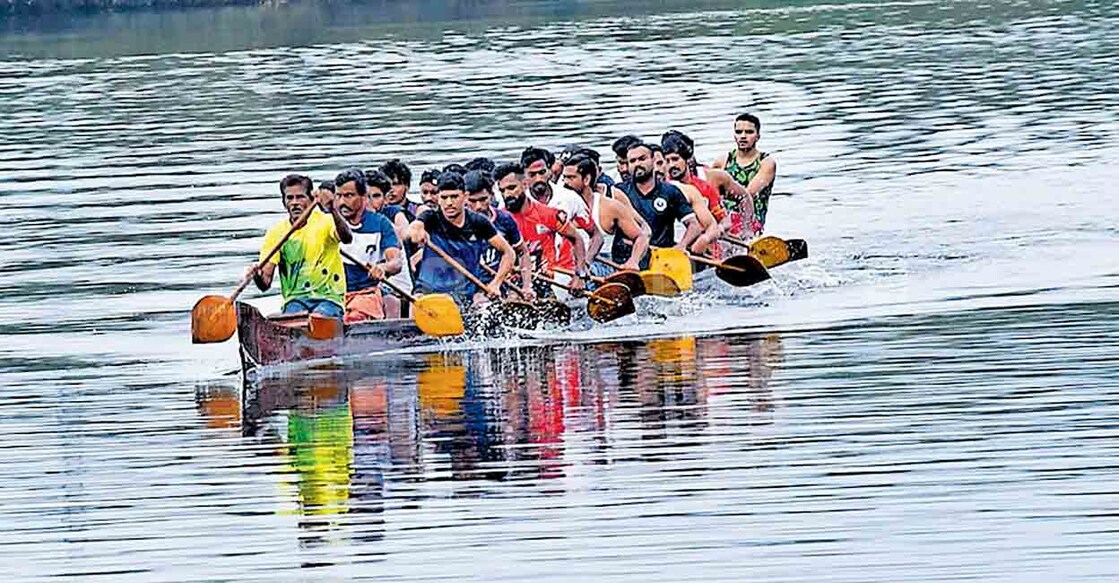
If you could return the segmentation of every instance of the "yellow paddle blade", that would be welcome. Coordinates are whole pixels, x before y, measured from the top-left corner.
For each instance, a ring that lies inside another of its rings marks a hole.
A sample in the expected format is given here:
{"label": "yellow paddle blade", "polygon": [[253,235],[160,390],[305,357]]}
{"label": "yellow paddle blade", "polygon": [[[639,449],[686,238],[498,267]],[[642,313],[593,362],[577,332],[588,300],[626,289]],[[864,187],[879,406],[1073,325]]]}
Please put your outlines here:
{"label": "yellow paddle blade", "polygon": [[693,286],[691,262],[686,253],[678,249],[672,248],[654,248],[651,253],[650,270],[664,273],[675,281],[681,292],[689,291]]}
{"label": "yellow paddle blade", "polygon": [[328,317],[315,314],[308,315],[308,336],[317,340],[330,340],[336,338],[341,337],[343,333],[343,323],[341,319]]}
{"label": "yellow paddle blade", "polygon": [[588,315],[597,322],[608,322],[634,313],[636,308],[632,300],[631,292],[624,284],[616,283],[606,283],[599,287],[589,296],[587,306]]}
{"label": "yellow paddle blade", "polygon": [[415,321],[420,330],[426,334],[433,336],[450,336],[461,335],[465,332],[461,311],[449,294],[429,294],[418,297],[413,307]]}
{"label": "yellow paddle blade", "polygon": [[680,287],[674,279],[663,273],[650,271],[645,271],[640,274],[645,292],[650,295],[664,297],[674,297],[680,295],[681,291]]}
{"label": "yellow paddle blade", "polygon": [[786,263],[790,260],[789,246],[787,242],[775,236],[764,236],[760,238],[750,242],[748,254],[756,258],[767,268],[769,268]]}
{"label": "yellow paddle blade", "polygon": [[213,343],[225,341],[233,336],[237,328],[237,316],[232,300],[226,297],[214,295],[207,295],[199,300],[192,309],[191,316],[192,343]]}

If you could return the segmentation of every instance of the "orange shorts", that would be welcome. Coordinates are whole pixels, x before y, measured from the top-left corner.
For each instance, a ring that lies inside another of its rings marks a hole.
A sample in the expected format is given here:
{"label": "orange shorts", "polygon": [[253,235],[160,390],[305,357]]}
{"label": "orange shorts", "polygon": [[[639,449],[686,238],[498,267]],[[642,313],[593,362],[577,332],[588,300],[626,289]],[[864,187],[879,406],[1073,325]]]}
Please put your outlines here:
{"label": "orange shorts", "polygon": [[344,306],[345,310],[344,323],[352,323],[367,320],[379,320],[385,318],[383,298],[379,286],[374,286],[363,290],[346,293]]}

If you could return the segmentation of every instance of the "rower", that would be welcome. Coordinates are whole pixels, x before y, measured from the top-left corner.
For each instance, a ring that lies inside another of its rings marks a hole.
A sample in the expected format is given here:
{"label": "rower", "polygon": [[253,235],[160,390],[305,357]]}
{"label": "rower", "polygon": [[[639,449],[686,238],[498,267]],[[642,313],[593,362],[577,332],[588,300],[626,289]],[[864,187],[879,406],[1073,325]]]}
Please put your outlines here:
{"label": "rower", "polygon": [[[742,220],[753,234],[760,234],[764,227],[770,197],[775,179],[776,169],[775,159],[765,152],[761,152],[756,148],[760,137],[761,123],[759,118],[749,113],[744,113],[735,118],[734,129],[736,148],[728,153],[725,158],[714,160],[712,168],[724,169],[740,184],[744,187],[753,201],[753,209],[739,207],[729,200],[728,208],[733,220]],[[740,216],[735,218],[736,212]]]}
{"label": "rower", "polygon": [[[626,157],[632,179],[617,186],[625,194],[633,207],[649,225],[651,230],[650,245],[657,247],[674,247],[686,251],[703,231],[694,211],[684,194],[677,187],[657,179],[654,173],[652,149],[644,143],[637,143],[630,146]],[[622,237],[615,237],[612,249],[612,259],[619,263],[627,262],[633,254],[632,245]],[[678,220],[687,227],[679,243],[675,238],[674,225]],[[647,268],[648,260],[644,257],[640,259],[642,268]]]}
{"label": "rower", "polygon": [[409,167],[399,159],[394,158],[381,165],[379,169],[389,179],[391,186],[390,190],[385,192],[385,196],[387,204],[398,206],[407,210],[411,214],[415,213],[414,204],[407,200],[407,194],[411,185],[412,173]]}
{"label": "rower", "polygon": [[417,215],[422,211],[424,207],[435,209],[439,208],[437,196],[438,192],[437,184],[441,171],[437,169],[430,169],[423,172],[420,178],[419,185],[422,204],[413,211]]}
{"label": "rower", "polygon": [[478,170],[486,173],[491,176],[496,165],[490,158],[484,157],[476,157],[465,164],[464,166],[468,172]]}
{"label": "rower", "polygon": [[745,188],[739,184],[724,170],[699,165],[694,155],[695,147],[694,141],[687,135],[676,130],[670,130],[662,135],[662,146],[665,150],[667,171],[671,180],[693,185],[707,201],[708,207],[717,222],[724,231],[741,238],[745,233],[745,223],[738,214],[738,219],[732,223],[731,216],[727,209],[727,204],[734,204],[752,209],[753,203]]}
{"label": "rower", "polygon": [[639,259],[644,256],[648,249],[650,234],[649,228],[631,206],[623,204],[618,200],[628,198],[619,192],[614,199],[606,194],[613,188],[598,182],[599,167],[589,156],[579,153],[567,160],[562,170],[565,186],[578,194],[591,209],[590,218],[602,235],[594,240],[599,242],[587,250],[588,257],[596,257],[606,236],[621,237],[625,238],[634,251],[621,267],[625,270],[639,270]]}
{"label": "rower", "polygon": [[[394,204],[387,203],[392,188],[390,178],[380,170],[367,170],[365,174],[368,205],[371,210],[384,216],[392,225],[398,241],[405,242],[401,247],[405,257],[418,254],[419,248],[405,240],[410,223],[415,217],[407,209]],[[401,289],[408,290],[412,289],[412,266],[403,261],[402,269],[389,277],[389,281]],[[390,289],[382,288],[389,317],[404,317],[408,315],[407,305],[401,306]]]}
{"label": "rower", "polygon": [[[661,152],[658,157],[654,150],[654,157],[662,159],[662,168],[671,179],[670,183],[678,187],[685,195],[696,214],[698,220],[704,231],[692,246],[693,252],[700,253],[710,251],[716,256],[721,256],[721,247],[717,246],[718,239],[722,232],[720,220],[726,213],[717,189],[713,186],[692,176],[692,181],[685,180],[690,172],[687,162],[692,156],[690,146],[676,134],[666,134],[667,138],[662,137],[662,145],[658,147]],[[672,163],[667,162],[671,156]]]}
{"label": "rower", "polygon": [[[494,175],[506,209],[514,219],[524,240],[526,252],[533,255],[536,268],[545,271],[550,271],[557,266],[557,255],[556,234],[570,242],[577,267],[571,270],[576,274],[570,285],[576,289],[584,289],[586,275],[585,266],[585,249],[583,241],[564,211],[545,205],[525,193],[528,181],[524,167],[516,163],[505,163],[496,167]],[[549,293],[542,289],[541,293]]]}
{"label": "rower", "polygon": [[[553,155],[547,150],[531,146],[522,151],[521,162],[529,191],[537,201],[563,212],[576,228],[584,249],[592,245],[592,239],[600,236],[591,221],[589,208],[580,196],[560,184],[553,184],[551,168],[555,161]],[[550,267],[557,267],[574,272],[583,270],[585,258],[576,257],[573,242],[565,237],[557,240],[559,246],[554,261],[550,262]]]}
{"label": "rower", "polygon": [[625,135],[614,141],[611,147],[616,157],[616,170],[615,175],[611,177],[618,183],[626,182],[630,180],[631,176],[628,164],[627,154],[630,146],[641,142],[641,139],[633,135]]}
{"label": "rower", "polygon": [[[346,279],[345,312],[344,322],[349,323],[367,320],[400,317],[400,303],[396,297],[381,294],[380,280],[401,273],[403,264],[401,250],[396,233],[389,219],[369,207],[370,196],[363,171],[357,170],[348,170],[338,175],[335,181],[340,211],[353,235],[352,241],[341,246],[342,251],[370,267],[355,263],[344,257],[343,261]],[[375,198],[383,201],[385,192],[379,191]],[[383,174],[378,171],[375,178],[383,178]]]}
{"label": "rower", "polygon": [[[284,206],[289,216],[276,224],[266,233],[261,249],[261,260],[265,260],[273,248],[295,224],[294,232],[274,255],[258,270],[253,265],[253,281],[262,292],[270,289],[278,266],[285,313],[308,312],[322,316],[341,319],[346,288],[345,277],[339,250],[340,243],[350,243],[353,239],[350,229],[336,206],[334,193],[324,188],[313,191],[311,179],[305,176],[293,174],[283,178],[279,184]],[[297,222],[304,210],[317,203],[319,208],[312,211],[307,220],[301,226]]]}
{"label": "rower", "polygon": [[[532,266],[528,254],[524,250],[524,244],[516,221],[510,213],[495,206],[493,191],[494,183],[489,173],[481,170],[471,170],[463,177],[467,198],[467,208],[487,218],[512,247],[517,254],[516,268],[520,273],[523,292],[529,297],[533,296],[532,285]],[[501,257],[497,248],[486,245],[482,253],[482,264],[488,267],[478,277],[484,281],[492,279],[488,271],[497,271]]]}
{"label": "rower", "polygon": [[415,293],[448,293],[462,306],[484,303],[486,297],[493,299],[500,297],[500,287],[512,269],[515,257],[513,249],[485,217],[465,208],[466,202],[465,186],[462,176],[452,172],[441,174],[437,183],[439,208],[425,210],[411,223],[408,236],[415,244],[424,245],[429,240],[440,247],[472,273],[477,274],[483,271],[480,266],[481,246],[477,243],[484,240],[502,253],[496,277],[481,291],[466,277],[431,250],[424,248],[415,279]]}

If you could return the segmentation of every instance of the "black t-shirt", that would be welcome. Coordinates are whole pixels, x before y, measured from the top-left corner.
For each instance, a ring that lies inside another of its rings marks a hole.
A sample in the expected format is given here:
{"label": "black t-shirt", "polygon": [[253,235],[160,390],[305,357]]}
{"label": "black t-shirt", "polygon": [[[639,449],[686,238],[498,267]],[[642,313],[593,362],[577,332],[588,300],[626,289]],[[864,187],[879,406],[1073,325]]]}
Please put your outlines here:
{"label": "black t-shirt", "polygon": [[[693,215],[694,211],[683,192],[675,186],[658,180],[654,188],[646,195],[641,194],[633,180],[615,184],[615,187],[625,193],[635,209],[651,227],[650,246],[655,247],[671,247],[675,245],[675,223]],[[615,236],[612,252],[615,261],[625,261],[629,256],[632,245],[623,237]]]}
{"label": "black t-shirt", "polygon": [[[449,222],[439,210],[430,209],[421,212],[417,219],[423,223],[430,240],[469,270],[476,276],[480,275],[480,258],[484,250],[489,247],[489,240],[497,234],[495,228],[485,216],[464,208],[465,218],[463,226],[459,227]],[[417,290],[424,292],[441,292],[455,294],[468,295],[478,291],[468,280],[436,254],[425,249],[415,280]]]}

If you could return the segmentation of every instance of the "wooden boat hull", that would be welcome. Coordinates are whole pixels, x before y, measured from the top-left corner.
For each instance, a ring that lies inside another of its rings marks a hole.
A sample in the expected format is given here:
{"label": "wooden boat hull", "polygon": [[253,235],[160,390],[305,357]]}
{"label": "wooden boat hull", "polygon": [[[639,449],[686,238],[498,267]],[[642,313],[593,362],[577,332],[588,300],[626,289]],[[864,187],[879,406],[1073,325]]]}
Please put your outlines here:
{"label": "wooden boat hull", "polygon": [[343,336],[328,340],[316,340],[309,337],[304,327],[267,318],[256,308],[246,303],[237,302],[238,325],[237,331],[243,368],[247,371],[260,367],[278,364],[372,353],[402,348],[437,344],[439,340],[422,333],[411,319],[399,319],[362,322],[346,326]]}

